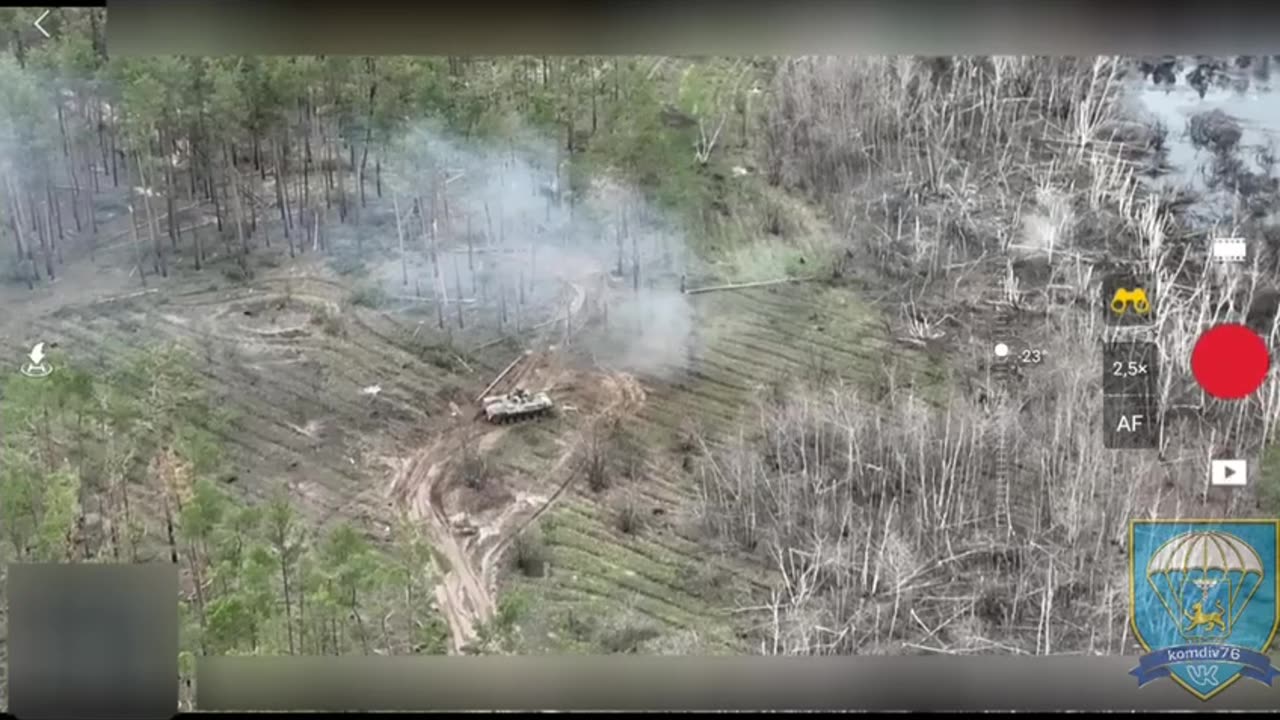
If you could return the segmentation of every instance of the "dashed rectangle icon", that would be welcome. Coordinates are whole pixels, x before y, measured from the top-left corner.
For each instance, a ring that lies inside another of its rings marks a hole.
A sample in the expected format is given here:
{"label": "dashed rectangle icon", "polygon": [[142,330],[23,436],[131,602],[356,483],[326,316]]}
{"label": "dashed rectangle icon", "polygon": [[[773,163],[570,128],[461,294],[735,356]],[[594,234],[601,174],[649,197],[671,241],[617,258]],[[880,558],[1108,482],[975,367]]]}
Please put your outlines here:
{"label": "dashed rectangle icon", "polygon": [[1219,262],[1244,262],[1247,258],[1247,246],[1244,238],[1217,238],[1212,241],[1212,258]]}

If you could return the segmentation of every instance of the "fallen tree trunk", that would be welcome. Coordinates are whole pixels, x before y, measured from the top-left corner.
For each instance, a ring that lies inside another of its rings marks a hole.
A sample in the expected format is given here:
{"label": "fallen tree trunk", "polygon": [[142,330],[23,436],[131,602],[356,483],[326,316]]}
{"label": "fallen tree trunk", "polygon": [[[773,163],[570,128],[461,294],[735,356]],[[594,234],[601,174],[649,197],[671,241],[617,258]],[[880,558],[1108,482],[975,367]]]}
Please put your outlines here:
{"label": "fallen tree trunk", "polygon": [[442,248],[441,252],[445,252],[457,254],[482,254],[519,255],[528,254],[530,251],[530,246],[524,247],[474,247],[470,249],[461,247],[455,248]]}
{"label": "fallen tree trunk", "polygon": [[515,368],[524,360],[532,354],[532,351],[526,350],[523,354],[519,356],[508,365],[476,398],[477,403],[481,402],[485,396]]}
{"label": "fallen tree trunk", "polygon": [[685,290],[685,294],[689,295],[713,292],[743,289],[793,283],[809,282],[817,279],[815,275],[801,278],[788,278],[713,286],[689,289]]}
{"label": "fallen tree trunk", "polygon": [[126,300],[158,292],[158,288],[151,288],[115,296],[103,298],[93,301],[93,306]]}
{"label": "fallen tree trunk", "polygon": [[[98,250],[111,250],[133,241],[127,239],[131,232],[126,229],[101,240],[104,245],[100,246]],[[216,219],[209,219],[183,229],[193,231],[216,223]],[[161,230],[167,232],[168,225],[166,218],[158,218],[157,223]],[[198,207],[197,203],[174,211],[178,215]],[[144,224],[138,229],[145,229],[146,225]]]}
{"label": "fallen tree trunk", "polygon": [[445,304],[454,304],[471,305],[478,302],[478,298],[445,298],[440,300],[418,296],[400,295],[391,295],[393,299],[409,302],[420,303],[442,302]]}

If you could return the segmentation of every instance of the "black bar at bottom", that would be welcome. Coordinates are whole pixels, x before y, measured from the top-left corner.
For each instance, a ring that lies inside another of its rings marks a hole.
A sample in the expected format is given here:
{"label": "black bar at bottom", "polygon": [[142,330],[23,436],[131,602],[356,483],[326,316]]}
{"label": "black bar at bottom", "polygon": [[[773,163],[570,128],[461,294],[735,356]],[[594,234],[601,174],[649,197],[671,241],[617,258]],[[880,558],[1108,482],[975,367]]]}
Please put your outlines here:
{"label": "black bar at bottom", "polygon": [[1166,678],[1141,688],[1128,672],[1138,664],[1135,657],[1056,656],[728,657],[629,656],[453,657],[205,657],[197,666],[197,707],[204,711],[306,710],[319,711],[548,710],[1039,710],[1085,710],[1210,709],[1273,710],[1280,706],[1280,689],[1242,678],[1209,701],[1201,701]]}

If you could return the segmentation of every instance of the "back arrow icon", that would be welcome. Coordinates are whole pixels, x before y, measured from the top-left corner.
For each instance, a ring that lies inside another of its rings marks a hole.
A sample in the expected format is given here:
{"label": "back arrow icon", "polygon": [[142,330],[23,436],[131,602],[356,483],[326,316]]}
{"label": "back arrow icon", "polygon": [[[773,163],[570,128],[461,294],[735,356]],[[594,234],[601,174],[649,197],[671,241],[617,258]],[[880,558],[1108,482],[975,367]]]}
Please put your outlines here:
{"label": "back arrow icon", "polygon": [[43,34],[47,38],[51,38],[51,34],[43,28],[40,23],[50,14],[51,10],[46,9],[39,18],[35,20],[33,24],[37,30]]}

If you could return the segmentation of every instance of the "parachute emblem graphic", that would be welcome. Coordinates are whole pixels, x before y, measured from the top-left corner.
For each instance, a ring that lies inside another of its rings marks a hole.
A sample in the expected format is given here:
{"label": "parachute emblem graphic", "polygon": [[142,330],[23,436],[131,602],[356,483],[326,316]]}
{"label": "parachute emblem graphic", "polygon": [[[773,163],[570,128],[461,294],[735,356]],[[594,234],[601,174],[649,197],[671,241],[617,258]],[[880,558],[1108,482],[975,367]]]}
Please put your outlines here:
{"label": "parachute emblem graphic", "polygon": [[1167,676],[1204,701],[1212,697],[1243,676],[1268,684],[1279,674],[1265,654],[1280,627],[1277,557],[1280,553],[1280,521],[1231,520],[1209,521],[1147,521],[1132,521],[1130,528],[1131,623],[1139,642],[1148,653],[1131,673],[1139,679],[1139,685]]}
{"label": "parachute emblem graphic", "polygon": [[1147,565],[1147,578],[1171,621],[1180,626],[1180,634],[1188,641],[1224,641],[1263,583],[1265,576],[1262,560],[1254,549],[1236,536],[1217,531],[1188,532],[1173,538],[1157,549]]}

